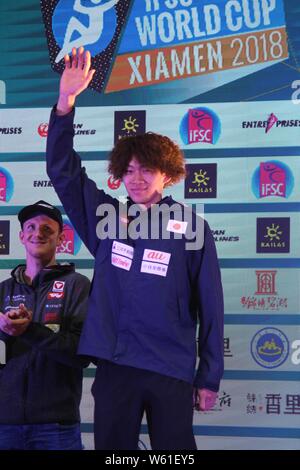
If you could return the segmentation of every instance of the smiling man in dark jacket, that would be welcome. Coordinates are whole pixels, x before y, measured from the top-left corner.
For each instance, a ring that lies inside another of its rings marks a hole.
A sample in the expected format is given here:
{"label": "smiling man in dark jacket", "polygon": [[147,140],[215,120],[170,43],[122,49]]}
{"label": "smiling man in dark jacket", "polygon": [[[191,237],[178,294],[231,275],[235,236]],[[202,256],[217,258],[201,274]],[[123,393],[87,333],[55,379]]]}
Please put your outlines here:
{"label": "smiling man in dark jacket", "polygon": [[[79,157],[73,149],[74,123],[74,106],[76,98],[88,85],[93,76],[90,53],[82,48],[65,57],[66,66],[61,79],[59,100],[51,115],[47,146],[47,170],[54,187],[79,235],[95,258],[95,269],[87,317],[79,345],[79,353],[98,358],[96,377],[92,389],[95,402],[95,449],[124,450],[137,450],[142,415],[146,412],[152,449],[176,450],[197,448],[193,433],[193,403],[202,410],[209,410],[214,406],[223,372],[223,297],[220,273],[213,236],[206,221],[169,196],[163,197],[164,187],[177,182],[185,176],[184,158],[178,146],[167,137],[152,133],[122,139],[117,143],[110,156],[109,170],[113,177],[122,180],[129,196],[127,204],[121,204],[98,187],[87,175]],[[197,316],[200,322],[198,341],[200,360],[195,376]],[[194,232],[197,242],[193,247],[186,247]],[[139,227],[143,235],[135,234],[134,227]]]}
{"label": "smiling man in dark jacket", "polygon": [[20,240],[26,250],[26,265],[19,265],[11,272],[11,277],[0,284],[0,340],[4,341],[6,348],[6,364],[0,371],[0,449],[39,450],[81,450],[79,405],[82,391],[82,363],[76,354],[80,334],[86,311],[89,288],[89,282],[87,278],[75,272],[73,264],[57,264],[55,257],[56,250],[64,238],[62,216],[57,208],[42,200],[34,204],[23,208],[19,213],[18,217],[21,224]]}

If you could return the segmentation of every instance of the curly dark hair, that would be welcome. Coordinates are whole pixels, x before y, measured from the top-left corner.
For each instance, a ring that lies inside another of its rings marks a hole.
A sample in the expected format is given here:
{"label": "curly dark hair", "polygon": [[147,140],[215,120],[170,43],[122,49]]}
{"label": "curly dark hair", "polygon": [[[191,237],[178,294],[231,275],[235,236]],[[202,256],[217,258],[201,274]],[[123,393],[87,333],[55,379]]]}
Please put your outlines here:
{"label": "curly dark hair", "polygon": [[129,164],[134,155],[140,164],[147,168],[161,171],[170,179],[167,185],[171,185],[181,180],[186,174],[184,156],[178,145],[166,136],[150,132],[141,135],[126,137],[120,139],[110,153],[110,159],[108,169],[109,173],[116,179],[122,179],[127,170]]}

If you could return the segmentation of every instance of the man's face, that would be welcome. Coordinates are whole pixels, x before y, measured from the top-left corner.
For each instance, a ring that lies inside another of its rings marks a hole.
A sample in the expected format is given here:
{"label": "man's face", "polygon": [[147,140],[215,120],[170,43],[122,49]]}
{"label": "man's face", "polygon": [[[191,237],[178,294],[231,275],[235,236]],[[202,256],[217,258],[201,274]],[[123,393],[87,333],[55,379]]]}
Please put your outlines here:
{"label": "man's face", "polygon": [[19,235],[21,243],[25,246],[26,254],[36,258],[51,258],[55,256],[56,249],[60,244],[64,238],[64,234],[60,232],[59,224],[54,220],[44,215],[38,215],[27,220],[23,225],[23,228]]}
{"label": "man's face", "polygon": [[159,202],[162,197],[163,189],[168,179],[165,174],[160,171],[143,167],[133,155],[133,157],[128,166],[127,170],[122,179],[130,198],[137,204],[144,204],[147,208],[156,203]]}

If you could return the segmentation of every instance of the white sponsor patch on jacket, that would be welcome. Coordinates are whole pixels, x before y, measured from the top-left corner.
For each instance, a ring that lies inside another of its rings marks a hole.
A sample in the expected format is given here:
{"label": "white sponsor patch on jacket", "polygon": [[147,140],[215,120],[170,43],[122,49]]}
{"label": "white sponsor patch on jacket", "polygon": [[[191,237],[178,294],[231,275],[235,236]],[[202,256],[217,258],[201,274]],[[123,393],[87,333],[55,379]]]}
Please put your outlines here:
{"label": "white sponsor patch on jacket", "polygon": [[141,272],[162,276],[167,276],[168,267],[171,255],[170,253],[155,250],[145,249],[144,251],[142,264],[141,267]]}
{"label": "white sponsor patch on jacket", "polygon": [[46,327],[50,329],[55,333],[58,333],[60,330],[60,324],[56,324],[50,323],[52,324],[45,324],[45,328]]}
{"label": "white sponsor patch on jacket", "polygon": [[186,232],[188,222],[184,221],[180,221],[174,220],[169,219],[168,224],[166,230],[170,232],[185,234]]}
{"label": "white sponsor patch on jacket", "polygon": [[128,271],[130,270],[134,253],[134,249],[130,246],[120,242],[114,241],[112,246],[111,261],[112,265],[113,265],[119,268],[124,269]]}
{"label": "white sponsor patch on jacket", "polygon": [[53,288],[52,287],[52,292],[62,292],[64,291],[65,281],[54,281]]}
{"label": "white sponsor patch on jacket", "polygon": [[112,252],[118,254],[125,256],[131,259],[133,258],[134,251],[133,247],[120,242],[114,241],[112,247]]}

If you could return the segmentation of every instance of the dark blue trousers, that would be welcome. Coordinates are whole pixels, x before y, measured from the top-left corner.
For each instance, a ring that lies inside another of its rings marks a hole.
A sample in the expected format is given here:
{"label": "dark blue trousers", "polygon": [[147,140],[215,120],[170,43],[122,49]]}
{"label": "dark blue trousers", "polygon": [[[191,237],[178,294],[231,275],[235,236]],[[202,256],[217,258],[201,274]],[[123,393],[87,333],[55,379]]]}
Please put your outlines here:
{"label": "dark blue trousers", "polygon": [[92,389],[95,402],[94,422],[95,450],[137,450],[141,423],[144,411],[146,412],[148,428],[152,450],[195,450],[196,447],[192,424],[193,418],[193,386],[187,382],[146,370],[114,364],[108,361],[99,361],[95,379]]}
{"label": "dark blue trousers", "polygon": [[82,450],[82,446],[80,430],[80,424],[64,425],[56,423],[48,424],[34,424],[20,425],[0,424],[0,450]]}

